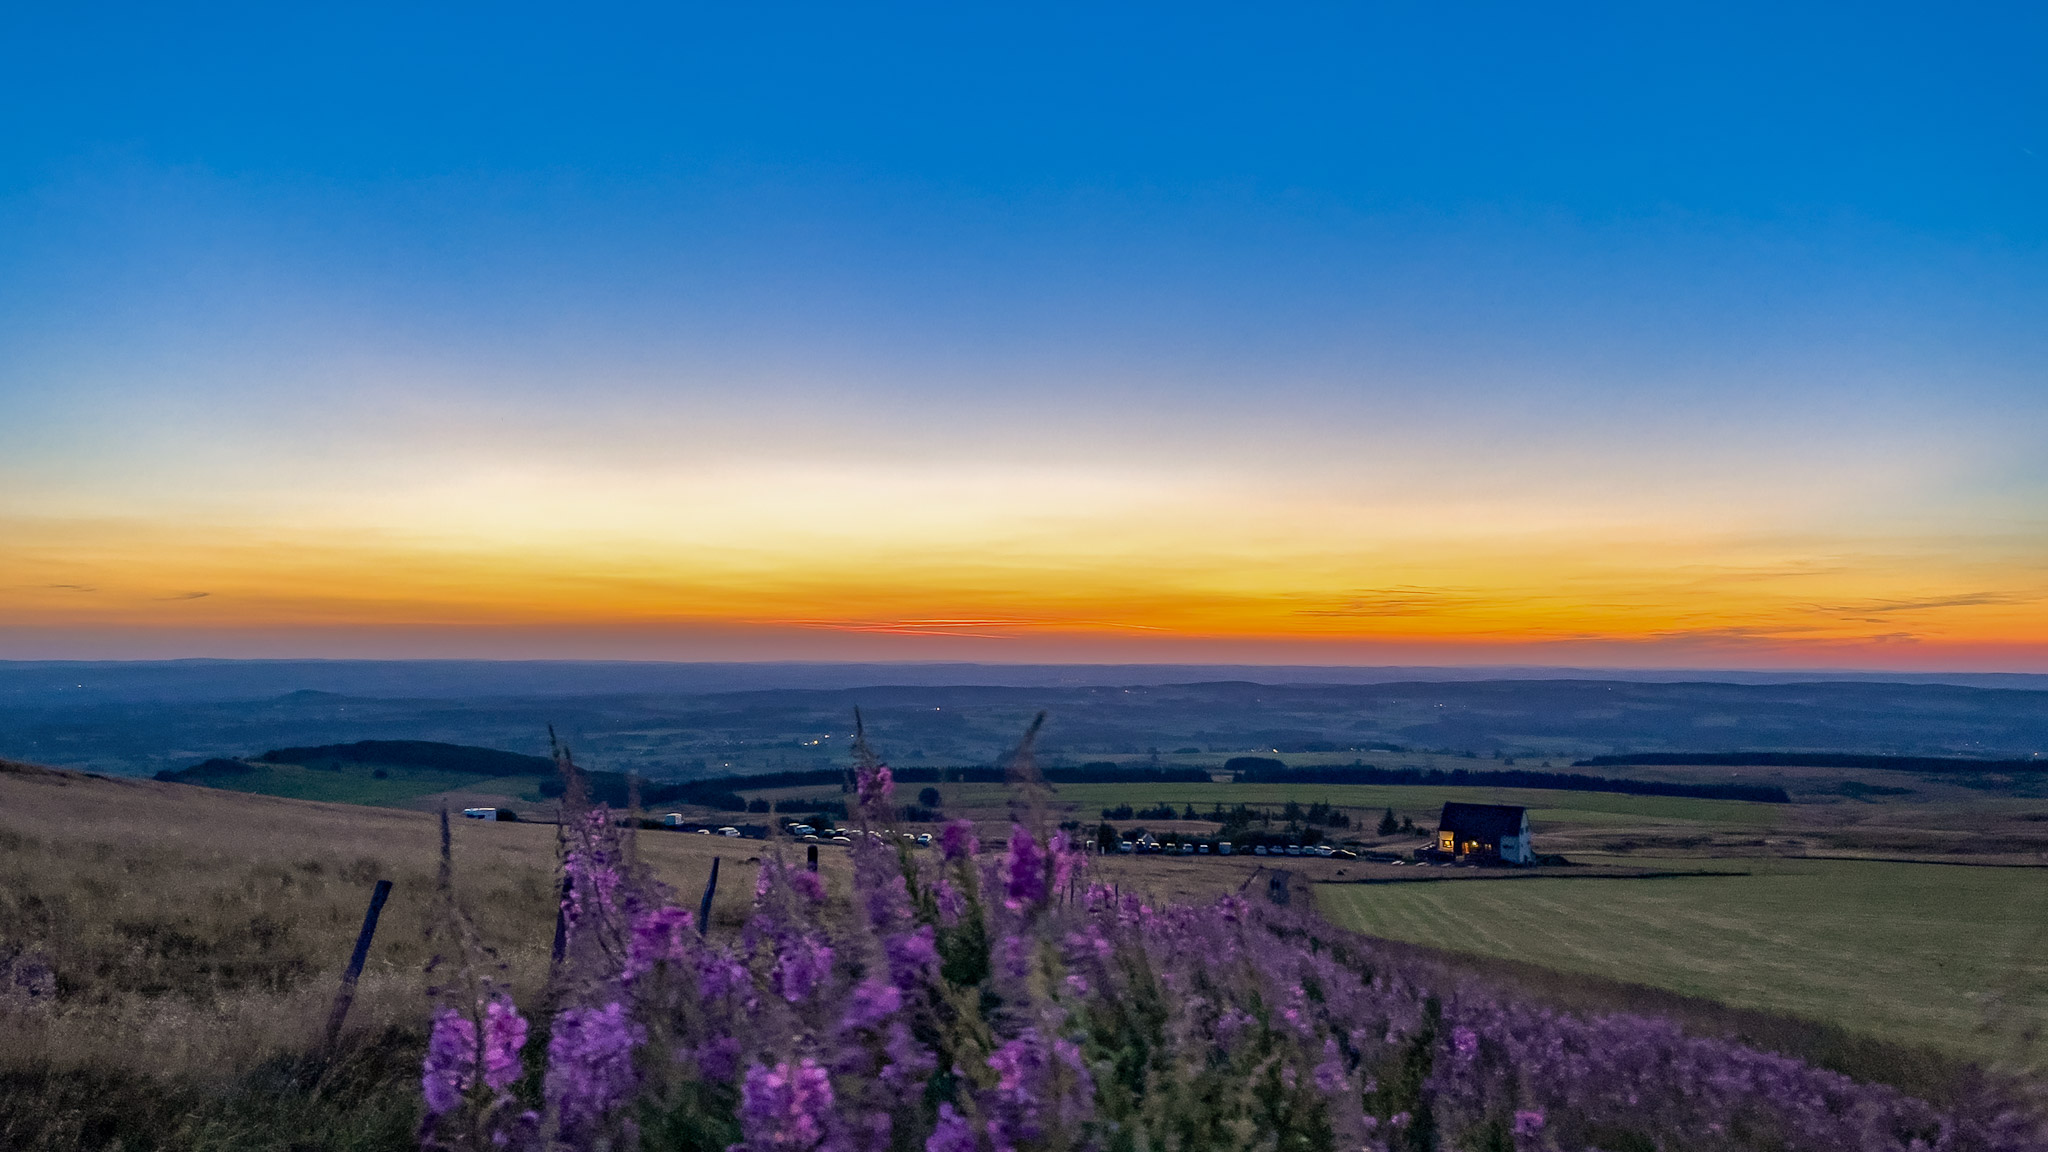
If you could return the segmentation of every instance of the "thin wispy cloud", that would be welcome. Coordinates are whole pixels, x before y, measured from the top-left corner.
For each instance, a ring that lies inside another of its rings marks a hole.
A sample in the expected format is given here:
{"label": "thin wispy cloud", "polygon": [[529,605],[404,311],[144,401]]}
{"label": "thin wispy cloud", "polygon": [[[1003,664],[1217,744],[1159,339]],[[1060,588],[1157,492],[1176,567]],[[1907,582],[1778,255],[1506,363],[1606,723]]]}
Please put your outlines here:
{"label": "thin wispy cloud", "polygon": [[1296,615],[1307,617],[1338,618],[1359,618],[1438,615],[1476,607],[1488,603],[1486,599],[1462,590],[1416,587],[1397,587],[1361,591],[1333,604],[1295,610]]}

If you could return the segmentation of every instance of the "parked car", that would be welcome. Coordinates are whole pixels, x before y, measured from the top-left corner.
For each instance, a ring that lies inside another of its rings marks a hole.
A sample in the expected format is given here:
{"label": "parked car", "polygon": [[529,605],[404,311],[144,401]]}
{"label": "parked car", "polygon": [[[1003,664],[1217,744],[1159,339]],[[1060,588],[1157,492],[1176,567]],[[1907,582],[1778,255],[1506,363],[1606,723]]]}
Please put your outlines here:
{"label": "parked car", "polygon": [[1120,854],[1132,854],[1135,850],[1134,842],[1127,840],[1123,840],[1118,843],[1117,850]]}
{"label": "parked car", "polygon": [[1263,856],[1268,855],[1268,850],[1266,846],[1262,845],[1256,845],[1253,850],[1255,855]]}
{"label": "parked car", "polygon": [[494,807],[475,807],[463,809],[462,815],[467,818],[491,821],[496,821],[498,817],[498,810]]}
{"label": "parked car", "polygon": [[730,837],[739,837],[741,834],[738,828],[733,826],[724,826],[717,830],[719,835]]}
{"label": "parked car", "polygon": [[933,836],[929,833],[924,833],[916,835],[916,842],[921,846],[928,846],[932,844],[933,840]]}
{"label": "parked car", "polygon": [[850,837],[843,835],[836,835],[831,838],[831,843],[840,844],[845,844],[849,845],[853,842]]}

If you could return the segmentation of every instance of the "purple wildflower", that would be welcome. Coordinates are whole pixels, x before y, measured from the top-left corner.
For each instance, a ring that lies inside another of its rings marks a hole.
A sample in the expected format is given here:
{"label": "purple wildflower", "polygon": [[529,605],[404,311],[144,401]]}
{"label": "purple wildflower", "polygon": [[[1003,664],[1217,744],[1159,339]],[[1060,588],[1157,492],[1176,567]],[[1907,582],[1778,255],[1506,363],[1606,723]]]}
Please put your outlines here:
{"label": "purple wildflower", "polygon": [[1019,825],[1013,825],[1009,843],[1005,875],[1006,907],[1015,910],[1042,903],[1046,896],[1045,860],[1041,848],[1031,833]]}
{"label": "purple wildflower", "polygon": [[1049,1044],[1035,1028],[1026,1028],[1019,1036],[1005,1043],[987,1058],[987,1065],[998,1074],[998,1082],[992,1094],[993,1116],[991,1133],[998,1147],[1042,1139],[1050,1127],[1071,1125],[1085,1119],[1092,1110],[1093,1084],[1077,1045],[1056,1036]]}
{"label": "purple wildflower", "polygon": [[656,909],[635,919],[626,963],[622,973],[623,980],[631,981],[662,963],[679,961],[688,954],[694,929],[695,915],[684,909],[669,906]]}
{"label": "purple wildflower", "polygon": [[957,924],[968,908],[964,894],[948,880],[942,876],[936,882],[934,891],[941,922],[949,927]]}
{"label": "purple wildflower", "polygon": [[826,891],[820,875],[807,870],[791,872],[788,878],[792,888],[813,903],[822,903],[826,898]]}
{"label": "purple wildflower", "polygon": [[1545,1114],[1539,1110],[1519,1110],[1514,1113],[1513,1130],[1516,1136],[1532,1136],[1541,1132],[1545,1125]]}
{"label": "purple wildflower", "polygon": [[934,929],[929,925],[922,925],[910,931],[893,935],[884,940],[884,947],[892,976],[899,985],[910,986],[916,981],[929,979],[938,967],[940,959],[936,948]]}
{"label": "purple wildflower", "polygon": [[950,862],[970,858],[978,854],[980,848],[973,823],[965,819],[957,819],[946,824],[941,831],[940,843],[944,859]]}
{"label": "purple wildflower", "polygon": [[529,1025],[508,998],[500,996],[492,999],[486,1007],[483,1050],[484,1064],[483,1082],[495,1092],[502,1092],[518,1079],[521,1073],[520,1053],[527,1039]]}
{"label": "purple wildflower", "polygon": [[1067,890],[1077,869],[1085,866],[1085,857],[1074,848],[1067,832],[1063,829],[1055,833],[1049,845],[1049,852],[1053,866],[1051,891],[1056,894]]}
{"label": "purple wildflower", "polygon": [[888,1086],[899,1091],[921,1090],[930,1074],[936,1067],[936,1061],[929,1049],[917,1040],[909,1028],[900,1018],[889,1023],[887,1043],[884,1050],[887,1061],[881,1072],[881,1079]]}
{"label": "purple wildflower", "polygon": [[434,1018],[424,1068],[422,1084],[425,1103],[429,1115],[437,1116],[453,1109],[461,1103],[463,1095],[473,1083],[476,1048],[476,1034],[473,1022],[454,1008],[444,1008]]}
{"label": "purple wildflower", "polygon": [[1479,1045],[1479,1035],[1474,1029],[1461,1025],[1453,1029],[1452,1034],[1453,1048],[1460,1059],[1469,1059],[1477,1052]]}
{"label": "purple wildflower", "polygon": [[735,1037],[721,1036],[698,1046],[693,1054],[701,1077],[707,1081],[723,1083],[732,1080],[737,1071],[737,1064],[740,1051],[739,1041]]}
{"label": "purple wildflower", "polygon": [[[434,1017],[422,1079],[423,1095],[429,1115],[438,1116],[460,1106],[463,1096],[476,1086],[477,1030],[471,1017],[453,1008],[444,1008]],[[484,1008],[483,1084],[500,1095],[521,1075],[520,1052],[527,1038],[528,1024],[509,999],[501,995],[493,997]]]}
{"label": "purple wildflower", "polygon": [[886,763],[877,763],[871,767],[863,766],[856,768],[856,783],[859,805],[873,812],[885,809],[890,803],[893,793],[893,773]]}
{"label": "purple wildflower", "polygon": [[575,1131],[601,1122],[630,1098],[638,1085],[632,1058],[633,1050],[646,1039],[645,1029],[626,1015],[622,1004],[613,1001],[601,1009],[569,1008],[557,1015],[549,1046],[549,1063],[545,1088],[550,1101],[559,1107],[565,1130]]}
{"label": "purple wildflower", "polygon": [[804,1058],[798,1066],[783,1062],[770,1069],[758,1064],[749,1067],[744,1079],[739,1117],[745,1139],[740,1147],[750,1152],[809,1152],[823,1142],[835,1100],[828,1073],[812,1059]]}
{"label": "purple wildflower", "polygon": [[1318,1089],[1326,1094],[1334,1094],[1343,1086],[1345,1073],[1335,1039],[1325,1039],[1323,1053],[1325,1059],[1313,1069],[1313,1079]]}
{"label": "purple wildflower", "polygon": [[815,987],[829,977],[835,951],[820,939],[809,937],[795,937],[784,942],[771,976],[777,992],[791,1004],[806,999]]}
{"label": "purple wildflower", "polygon": [[940,1103],[938,1124],[925,1145],[925,1152],[976,1152],[978,1144],[973,1127],[948,1103]]}
{"label": "purple wildflower", "polygon": [[902,992],[896,986],[879,980],[869,979],[856,986],[851,995],[849,1004],[839,1025],[844,1032],[874,1028],[898,1011],[902,1005]]}

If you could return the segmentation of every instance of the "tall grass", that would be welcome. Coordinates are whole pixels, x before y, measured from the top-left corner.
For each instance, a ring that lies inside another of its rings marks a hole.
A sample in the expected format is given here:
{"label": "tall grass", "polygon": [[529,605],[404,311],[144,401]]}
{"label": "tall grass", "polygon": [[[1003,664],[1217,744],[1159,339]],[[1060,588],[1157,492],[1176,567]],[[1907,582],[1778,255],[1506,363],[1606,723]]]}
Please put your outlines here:
{"label": "tall grass", "polygon": [[[433,822],[421,814],[300,804],[151,782],[101,779],[16,766],[0,773],[0,1149],[387,1148],[406,1144],[418,1117],[417,1078],[426,1025],[422,970],[429,954],[421,928],[433,914]],[[464,854],[475,862],[463,890],[482,934],[506,957],[513,980],[530,989],[544,980],[554,907],[551,829],[457,829]],[[322,1028],[374,880],[396,882],[342,1042],[333,1053],[318,1053]]]}

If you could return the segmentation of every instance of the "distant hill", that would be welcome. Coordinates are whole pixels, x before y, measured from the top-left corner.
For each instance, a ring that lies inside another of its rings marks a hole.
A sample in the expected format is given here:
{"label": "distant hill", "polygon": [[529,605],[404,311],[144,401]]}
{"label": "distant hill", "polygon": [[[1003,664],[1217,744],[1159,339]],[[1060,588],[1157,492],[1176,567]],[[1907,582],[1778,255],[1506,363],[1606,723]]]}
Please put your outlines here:
{"label": "distant hill", "polygon": [[[237,669],[234,684],[216,681],[226,668],[191,668],[190,692],[246,686],[263,694],[244,700],[174,698],[178,668],[160,667],[134,684],[107,671],[79,669],[69,681],[30,683],[0,667],[0,756],[99,772],[142,775],[267,748],[296,759],[422,763],[394,746],[410,743],[477,748],[544,760],[551,725],[589,767],[667,782],[844,768],[859,707],[871,741],[900,769],[994,765],[1040,709],[1050,714],[1036,749],[1048,775],[1097,763],[1211,771],[1233,757],[1363,759],[1389,768],[1430,767],[1425,756],[1458,755],[1546,767],[1588,757],[1749,753],[2017,758],[2048,748],[2048,691],[1873,681],[1758,684],[1547,679],[1339,684],[1215,681],[1177,684],[915,685],[698,692],[674,669],[635,682],[625,669],[582,670],[543,666],[496,672],[457,684],[470,667],[396,668],[387,683],[358,667],[360,687],[394,695],[334,694],[344,684],[333,669],[279,665]],[[506,769],[458,764],[428,750],[429,762],[473,774]],[[447,688],[447,698],[406,697],[397,692]],[[598,693],[615,682],[646,690]],[[161,695],[138,699],[159,680]]]}
{"label": "distant hill", "polygon": [[552,759],[472,746],[413,740],[362,740],[353,743],[274,749],[256,758],[267,763],[319,767],[332,764],[366,764],[433,769],[489,776],[551,774],[556,770]]}
{"label": "distant hill", "polygon": [[451,791],[472,791],[485,780],[509,781],[493,790],[512,795],[529,792],[555,777],[553,760],[487,748],[425,741],[359,741],[351,743],[274,749],[251,759],[211,758],[185,768],[158,771],[156,780],[257,794],[370,805],[397,805],[422,796]]}

